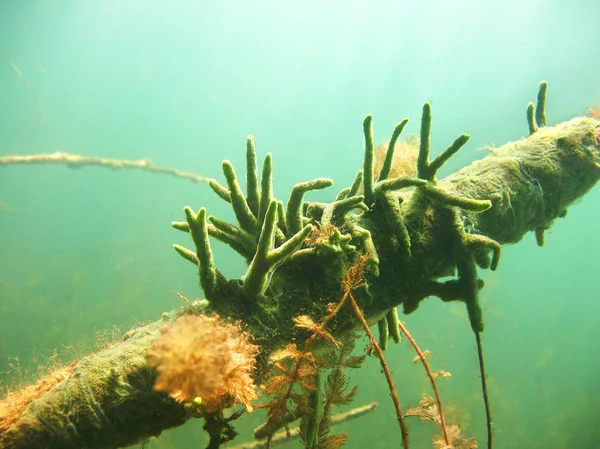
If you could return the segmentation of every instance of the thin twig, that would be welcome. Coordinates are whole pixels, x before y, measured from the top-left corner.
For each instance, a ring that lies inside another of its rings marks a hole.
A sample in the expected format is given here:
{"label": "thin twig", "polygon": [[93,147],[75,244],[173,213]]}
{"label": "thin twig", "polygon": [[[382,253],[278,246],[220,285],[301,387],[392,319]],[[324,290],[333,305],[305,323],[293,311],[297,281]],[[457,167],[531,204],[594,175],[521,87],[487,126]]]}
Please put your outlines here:
{"label": "thin twig", "polygon": [[153,164],[150,159],[133,160],[105,158],[94,156],[79,155],[62,152],[56,152],[51,154],[43,154],[20,156],[22,155],[9,155],[0,157],[0,165],[41,164],[59,164],[68,166],[70,168],[79,168],[85,166],[92,165],[109,168],[114,170],[123,169],[138,169],[157,173],[168,174],[180,178],[188,179],[194,182],[208,182],[208,178],[194,173],[182,171],[172,168]]}
{"label": "thin twig", "polygon": [[[358,407],[352,409],[346,412],[333,415],[331,418],[331,425],[335,425],[340,423],[360,417],[365,414],[374,410],[378,407],[379,403],[377,402],[371,402],[371,403]],[[300,435],[299,427],[296,427],[287,431],[282,431],[275,434],[272,439],[270,445],[275,446],[297,439]],[[264,449],[266,445],[265,441],[254,441],[252,442],[242,443],[232,447],[229,449]]]}
{"label": "thin twig", "polygon": [[475,332],[477,347],[479,363],[481,382],[486,414],[487,435],[488,443],[488,449],[492,449],[492,439],[493,435],[492,424],[491,411],[488,394],[487,385],[486,375],[484,363],[483,352],[481,341],[481,336],[480,332]]}
{"label": "thin twig", "polygon": [[450,447],[450,440],[447,432],[443,410],[442,402],[439,393],[436,382],[436,378],[433,374],[427,361],[425,356],[412,336],[402,322],[398,322],[399,328],[409,341],[417,353],[426,371],[432,386],[438,407],[438,411],[440,418],[440,423],[446,445]]}
{"label": "thin twig", "polygon": [[390,392],[394,405],[402,436],[402,445],[404,449],[409,449],[409,434],[402,410],[398,395],[388,366],[385,360],[382,350],[370,329],[368,324],[358,306],[351,292],[347,290],[348,300],[352,307],[355,314],[361,323],[366,333],[370,340],[371,346],[375,349],[386,378]]}
{"label": "thin twig", "polygon": [[195,311],[192,302],[186,297],[180,293],[178,292],[176,292],[177,296],[187,304],[190,312],[191,314],[195,314]]}

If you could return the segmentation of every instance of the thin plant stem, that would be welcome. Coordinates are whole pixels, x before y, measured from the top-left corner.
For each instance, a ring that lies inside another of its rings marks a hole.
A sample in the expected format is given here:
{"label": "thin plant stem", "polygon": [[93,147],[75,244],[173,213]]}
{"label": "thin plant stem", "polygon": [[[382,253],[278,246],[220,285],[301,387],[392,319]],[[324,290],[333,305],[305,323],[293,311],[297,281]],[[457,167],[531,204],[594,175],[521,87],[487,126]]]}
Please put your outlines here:
{"label": "thin plant stem", "polygon": [[445,416],[443,410],[443,406],[436,382],[436,378],[432,372],[425,356],[412,336],[406,327],[402,322],[398,322],[399,330],[405,335],[417,353],[426,371],[433,389],[437,404],[440,418],[440,423],[446,445],[450,446],[450,440],[447,431],[445,421]]}
{"label": "thin plant stem", "polygon": [[[375,401],[368,404],[354,408],[348,411],[331,416],[331,425],[335,425],[361,417],[370,412],[375,410],[380,404]],[[300,430],[298,426],[287,431],[286,430],[276,433],[271,440],[271,446],[278,446],[289,442],[300,437]],[[229,447],[229,449],[265,449],[265,441],[251,441]],[[257,436],[257,429],[254,433],[256,438],[262,438]]]}
{"label": "thin plant stem", "polygon": [[132,160],[101,157],[67,153],[63,152],[56,152],[51,154],[39,154],[22,156],[20,155],[12,155],[0,156],[0,166],[7,165],[36,164],[56,164],[65,165],[70,168],[80,168],[84,166],[96,166],[109,168],[114,170],[125,169],[135,169],[158,173],[166,174],[200,183],[208,182],[209,178],[197,174],[155,164],[149,159]]}
{"label": "thin plant stem", "polygon": [[480,332],[475,332],[477,347],[479,363],[481,382],[486,414],[487,436],[488,442],[487,449],[492,449],[492,442],[493,434],[491,412],[487,387],[486,373],[484,364],[483,351],[481,341],[481,336]]}
{"label": "thin plant stem", "polygon": [[409,449],[409,433],[402,410],[398,395],[392,377],[381,348],[377,342],[373,334],[370,330],[369,326],[358,306],[351,292],[347,290],[348,300],[367,335],[369,337],[371,346],[375,349],[386,378],[390,392],[394,405],[402,436],[402,445],[404,449]]}

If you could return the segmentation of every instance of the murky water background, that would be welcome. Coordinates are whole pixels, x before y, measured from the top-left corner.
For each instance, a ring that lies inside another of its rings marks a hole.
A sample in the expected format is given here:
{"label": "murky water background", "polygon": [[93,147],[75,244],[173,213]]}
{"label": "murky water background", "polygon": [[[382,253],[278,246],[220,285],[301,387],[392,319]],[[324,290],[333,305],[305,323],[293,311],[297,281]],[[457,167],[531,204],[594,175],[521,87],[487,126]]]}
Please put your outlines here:
{"label": "murky water background", "polygon": [[[331,177],[339,188],[350,183],[362,160],[362,118],[372,112],[377,143],[388,138],[396,122],[410,116],[409,133],[418,133],[421,104],[431,100],[434,115],[432,145],[439,152],[461,133],[471,133],[471,142],[448,164],[447,173],[485,155],[476,149],[526,136],[525,105],[535,99],[539,80],[549,81],[548,118],[552,124],[586,113],[587,107],[600,103],[600,64],[597,54],[599,5],[598,1],[411,2],[211,1],[32,0],[0,4],[0,155],[64,152],[128,159],[150,158],[156,163],[222,179],[220,162],[227,158],[242,170],[246,135],[254,134],[259,156],[273,152],[275,196],[286,199],[293,184],[317,177]],[[0,167],[0,379],[6,388],[34,373],[37,366],[84,353],[103,331],[152,319],[180,304],[176,291],[193,298],[201,295],[194,270],[171,249],[173,243],[188,243],[186,236],[171,229],[170,221],[183,219],[182,206],[206,206],[211,214],[227,219],[233,214],[206,185],[148,172],[30,165]],[[483,334],[497,448],[600,448],[598,317],[600,192],[597,187],[554,226],[540,249],[532,234],[505,250],[497,272],[483,274],[486,330]],[[440,382],[448,417],[484,444],[485,428],[475,349],[464,306],[430,299],[413,315],[402,317],[423,349],[433,350],[432,365],[453,374]],[[349,375],[360,387],[354,406],[377,400],[382,405],[370,415],[341,427],[349,434],[349,447],[399,448],[399,433],[377,360],[370,360],[364,368]],[[421,367],[412,363],[413,353],[406,342],[386,350],[404,407],[412,406],[429,387]],[[202,448],[201,422],[192,422],[149,443],[148,448]],[[223,245],[215,244],[217,265],[230,277],[243,274],[242,260]],[[430,436],[439,431],[431,423],[411,422],[413,447],[430,447]],[[244,419],[237,428],[246,438],[263,417],[258,412]],[[311,194],[310,199],[331,200],[338,189]]]}

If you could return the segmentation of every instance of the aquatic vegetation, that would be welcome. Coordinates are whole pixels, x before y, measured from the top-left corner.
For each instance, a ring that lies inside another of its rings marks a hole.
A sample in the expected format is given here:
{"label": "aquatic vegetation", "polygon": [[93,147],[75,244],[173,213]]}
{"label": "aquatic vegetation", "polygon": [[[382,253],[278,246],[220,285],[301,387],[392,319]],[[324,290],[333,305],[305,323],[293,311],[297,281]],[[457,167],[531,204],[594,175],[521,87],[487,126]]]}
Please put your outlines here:
{"label": "aquatic vegetation", "polygon": [[[437,377],[449,377],[451,373],[441,370],[433,373],[428,363],[427,358],[432,354],[430,350],[421,351],[417,343],[403,323],[399,322],[398,324],[401,331],[409,341],[417,353],[417,355],[413,361],[414,363],[421,362],[426,372],[435,396],[435,400],[428,395],[423,394],[423,399],[426,400],[427,406],[414,408],[415,412],[422,410],[427,410],[428,412],[435,411],[435,422],[439,422],[443,434],[443,438],[446,444],[450,444],[450,439],[448,435],[443,405],[436,382]],[[410,416],[411,408],[407,412],[407,416]],[[417,416],[421,415],[418,413],[413,413]]]}
{"label": "aquatic vegetation", "polygon": [[[306,447],[333,448],[341,447],[346,439],[340,436],[334,437],[329,435],[330,408],[332,404],[343,405],[349,402],[355,393],[355,389],[345,394],[346,388],[342,371],[343,367],[358,367],[363,360],[351,356],[353,346],[347,338],[344,344],[338,341],[325,329],[341,310],[345,304],[349,303],[370,339],[370,348],[376,351],[389,386],[403,437],[403,447],[408,448],[408,432],[394,383],[381,349],[370,330],[353,296],[353,291],[366,286],[363,275],[369,256],[365,255],[358,258],[356,264],[348,269],[342,282],[343,296],[337,304],[329,304],[330,312],[318,326],[308,317],[296,318],[296,326],[313,332],[300,351],[295,344],[288,344],[285,350],[276,352],[271,358],[271,362],[283,375],[274,376],[266,388],[266,392],[276,397],[266,406],[269,410],[268,421],[265,427],[267,436],[266,446],[269,447],[275,431],[279,428],[281,423],[289,423],[288,415],[297,418],[303,416],[303,423],[301,427],[302,439]],[[310,351],[317,337],[337,346],[343,346],[340,359],[333,374],[329,377],[325,389],[325,397],[321,421],[318,421],[320,392],[319,370],[325,365],[320,357]],[[307,397],[293,392],[294,384],[299,384],[308,393]],[[281,359],[291,359],[293,364],[291,369],[278,363]],[[289,412],[288,401],[294,402],[298,408]],[[344,353],[349,357],[345,361]]]}
{"label": "aquatic vegetation", "polygon": [[248,341],[248,337],[238,325],[223,322],[218,316],[194,315],[185,315],[160,329],[161,336],[155,340],[146,354],[148,364],[156,369],[158,374],[154,387],[155,391],[166,391],[178,402],[200,401],[209,411],[224,407],[223,401],[230,398],[236,403],[240,403],[251,409],[250,403],[257,398],[256,389],[251,375],[254,368],[258,348]]}
{"label": "aquatic vegetation", "polygon": [[[230,413],[224,408],[235,402],[252,407],[253,384],[264,385],[268,420],[262,431],[270,445],[277,430],[300,418],[300,431],[305,447],[340,447],[346,438],[330,434],[331,406],[351,401],[354,391],[346,384],[343,369],[360,364],[352,358],[350,335],[363,331],[369,338],[368,350],[378,356],[391,393],[404,448],[410,445],[406,416],[427,417],[441,426],[443,438],[434,440],[435,447],[474,447],[474,440],[461,436],[459,427],[446,425],[435,378],[447,373],[429,369],[426,355],[398,320],[396,306],[412,314],[427,297],[464,302],[477,344],[487,419],[488,447],[492,447],[492,425],[481,339],[485,326],[478,293],[484,286],[477,269],[497,269],[503,244],[519,242],[527,232],[535,232],[539,244],[555,219],[565,216],[567,207],[593,187],[600,177],[600,145],[595,135],[600,122],[585,116],[548,128],[545,113],[546,83],[541,83],[536,106],[531,103],[526,111],[530,137],[493,149],[488,156],[438,181],[438,171],[470,138],[463,134],[435,157],[431,157],[432,111],[428,102],[423,107],[415,171],[392,176],[396,147],[408,119],[396,125],[379,170],[375,170],[375,149],[371,115],[362,122],[365,144],[363,163],[350,186],[339,191],[334,202],[304,201],[307,194],[333,186],[333,180],[322,178],[296,184],[285,203],[273,196],[273,156],[266,154],[259,176],[254,138],[247,138],[245,193],[232,163],[223,161],[224,186],[212,178],[208,183],[217,196],[231,205],[237,223],[229,223],[208,214],[206,208],[184,208],[185,221],[172,223],[174,228],[190,235],[193,249],[177,244],[174,249],[196,269],[206,299],[165,315],[158,321],[132,330],[110,348],[82,359],[67,379],[35,401],[0,435],[4,447],[40,447],[38,441],[52,441],[55,447],[117,447],[136,442],[195,417],[203,417],[210,440],[208,448],[217,448],[235,435],[232,424],[241,412]],[[403,413],[394,380],[386,365],[384,351],[390,340],[399,341],[402,332],[413,344],[433,386],[435,397],[423,397],[422,404]],[[241,278],[228,280],[215,263],[210,238],[226,243],[249,264]],[[193,341],[197,332],[201,342],[220,335],[214,348],[210,348],[218,375],[205,371],[203,353],[206,344]],[[225,324],[223,333],[207,334],[217,316],[242,327]],[[248,342],[258,347],[255,367],[240,356],[254,351]],[[227,384],[239,371],[245,381]],[[244,330],[244,345],[234,338]],[[369,329],[378,323],[378,339]],[[320,377],[325,370],[331,370],[325,383]],[[333,350],[335,363],[325,356]]]}

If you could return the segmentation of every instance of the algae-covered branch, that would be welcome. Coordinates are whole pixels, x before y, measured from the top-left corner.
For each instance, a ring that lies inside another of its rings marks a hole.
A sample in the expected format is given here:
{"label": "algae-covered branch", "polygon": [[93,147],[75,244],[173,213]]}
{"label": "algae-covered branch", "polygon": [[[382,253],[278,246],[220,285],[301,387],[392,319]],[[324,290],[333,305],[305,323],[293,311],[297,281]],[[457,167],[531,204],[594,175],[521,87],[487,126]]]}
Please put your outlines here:
{"label": "algae-covered branch", "polygon": [[[502,244],[518,242],[527,232],[534,232],[539,244],[543,244],[543,234],[556,218],[564,216],[569,205],[592,188],[600,177],[599,121],[583,117],[553,126],[545,126],[545,83],[541,85],[537,107],[528,107],[529,137],[492,149],[486,157],[443,179],[437,180],[438,171],[470,138],[463,134],[441,152],[430,149],[432,116],[430,104],[423,106],[416,169],[399,174],[394,165],[396,147],[407,120],[397,125],[382,160],[376,161],[371,115],[363,121],[365,145],[363,163],[351,186],[340,190],[335,201],[327,203],[312,200],[318,190],[332,188],[333,180],[323,178],[297,184],[286,199],[277,198],[273,191],[274,158],[267,153],[259,170],[253,138],[248,138],[246,152],[245,191],[231,162],[223,162],[224,184],[212,179],[209,184],[221,199],[230,203],[238,223],[229,223],[210,215],[206,209],[185,207],[185,220],[172,226],[191,235],[193,249],[178,245],[174,248],[197,269],[206,300],[182,311],[165,314],[161,320],[130,332],[110,348],[76,362],[16,408],[14,396],[3,403],[4,415],[0,414],[0,443],[4,448],[114,448],[140,441],[201,414],[212,439],[215,422],[214,408],[251,400],[252,392],[238,398],[222,385],[209,411],[197,402],[184,384],[170,395],[155,390],[156,370],[148,362],[148,352],[160,334],[159,329],[182,314],[210,314],[241,326],[260,351],[253,374],[255,384],[262,384],[269,367],[269,355],[294,341],[305,341],[311,331],[304,327],[291,325],[298,316],[308,316],[315,324],[327,317],[327,329],[320,329],[337,340],[360,327],[355,315],[344,306],[333,316],[330,307],[340,300],[342,279],[358,260],[366,260],[363,283],[353,294],[368,323],[378,323],[380,345],[385,348],[388,338],[399,339],[396,306],[402,305],[405,314],[415,311],[423,300],[432,296],[445,301],[465,302],[473,331],[478,335],[485,327],[477,293],[484,286],[476,271],[498,267]],[[247,272],[241,279],[227,279],[214,263],[210,239],[224,241],[248,262]],[[239,342],[231,342],[232,352],[255,351]],[[216,431],[231,430],[224,420]],[[234,361],[225,359],[222,372]],[[234,382],[233,373],[222,382]]]}
{"label": "algae-covered branch", "polygon": [[[243,193],[237,176],[229,161],[223,163],[226,187],[211,179],[210,185],[221,198],[230,203],[239,224],[230,224],[209,215],[203,207],[197,214],[186,207],[186,222],[174,223],[175,228],[192,233],[195,252],[176,245],[176,251],[199,267],[200,284],[209,302],[209,308],[223,315],[240,317],[251,326],[253,334],[266,337],[270,346],[282,345],[293,336],[280,325],[300,314],[325,316],[327,305],[339,298],[339,281],[359,254],[369,254],[371,263],[367,275],[368,283],[360,294],[361,307],[369,321],[386,320],[382,331],[396,329],[395,306],[402,305],[406,314],[414,311],[423,299],[432,296],[466,302],[473,331],[483,331],[483,321],[476,294],[481,287],[476,268],[495,269],[498,264],[502,244],[518,242],[527,232],[534,231],[541,245],[543,233],[555,219],[564,215],[568,206],[592,187],[600,177],[600,154],[596,129],[600,123],[592,118],[579,118],[547,128],[544,109],[546,84],[542,82],[535,116],[533,104],[528,110],[531,135],[527,138],[492,149],[489,155],[441,181],[436,180],[437,171],[467,142],[469,136],[461,135],[436,157],[430,158],[431,109],[428,103],[423,108],[416,175],[391,178],[396,143],[407,121],[402,121],[395,129],[377,179],[374,174],[374,150],[371,115],[364,120],[365,149],[363,166],[351,187],[341,190],[333,203],[303,201],[306,193],[330,187],[333,183],[330,179],[319,179],[295,185],[286,203],[273,197],[272,186],[273,161],[270,154],[266,155],[259,180],[253,138],[248,138],[246,175],[247,193]],[[226,280],[214,265],[209,240],[211,236],[225,242],[249,262],[248,271],[242,279]],[[350,316],[339,319],[334,328],[339,333],[357,326]],[[454,275],[455,279],[439,282],[440,278]],[[276,329],[277,343],[268,329]]]}

